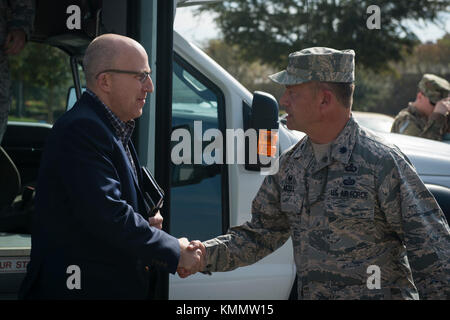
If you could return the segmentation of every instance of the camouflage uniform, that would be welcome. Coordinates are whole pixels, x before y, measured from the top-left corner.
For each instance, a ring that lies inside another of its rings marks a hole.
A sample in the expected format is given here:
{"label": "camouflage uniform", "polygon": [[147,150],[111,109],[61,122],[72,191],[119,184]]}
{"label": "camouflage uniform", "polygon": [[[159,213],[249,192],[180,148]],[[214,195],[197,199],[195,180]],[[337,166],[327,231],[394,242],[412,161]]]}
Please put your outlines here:
{"label": "camouflage uniform", "polygon": [[[441,141],[449,128],[450,115],[445,116],[439,113],[434,112],[428,117],[417,109],[411,102],[408,107],[409,108],[402,109],[395,119],[391,129],[391,132],[415,136]],[[429,98],[430,102],[435,104],[440,100],[448,97],[450,89],[450,84],[444,79],[431,74],[425,74],[420,82],[418,86],[420,91],[427,97]]]}
{"label": "camouflage uniform", "polygon": [[0,144],[2,140],[5,129],[6,131],[7,120],[11,102],[11,94],[10,89],[11,83],[7,57],[4,51],[4,47],[7,36],[10,31],[16,29],[22,29],[26,34],[28,40],[30,35],[34,16],[34,8],[32,0],[0,0]]}
{"label": "camouflage uniform", "polygon": [[[450,230],[442,211],[417,174],[414,168],[400,150],[374,134],[363,130],[352,117],[336,139],[330,144],[327,155],[317,162],[310,139],[307,135],[295,146],[280,156],[278,173],[266,177],[252,204],[252,220],[230,229],[227,234],[204,242],[206,249],[206,271],[227,271],[254,263],[277,249],[292,237],[297,274],[299,299],[450,299]],[[368,268],[373,265],[380,267],[380,289],[369,289],[367,283],[369,279]]]}

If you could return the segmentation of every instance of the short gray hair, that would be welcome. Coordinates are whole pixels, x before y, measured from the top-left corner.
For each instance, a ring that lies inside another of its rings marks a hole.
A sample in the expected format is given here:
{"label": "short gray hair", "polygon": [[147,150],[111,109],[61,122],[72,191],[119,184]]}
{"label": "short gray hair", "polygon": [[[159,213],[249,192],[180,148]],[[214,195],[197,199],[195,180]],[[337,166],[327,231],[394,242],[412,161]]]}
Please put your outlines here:
{"label": "short gray hair", "polygon": [[83,66],[85,74],[87,84],[94,84],[96,75],[103,70],[113,68],[114,62],[119,53],[117,49],[114,41],[105,41],[106,37],[101,36],[96,38],[91,42],[86,50],[83,60]]}
{"label": "short gray hair", "polygon": [[350,108],[353,103],[353,95],[355,87],[354,83],[340,82],[316,82],[316,89],[320,89],[327,90],[331,91],[335,96],[338,101],[346,108]]}

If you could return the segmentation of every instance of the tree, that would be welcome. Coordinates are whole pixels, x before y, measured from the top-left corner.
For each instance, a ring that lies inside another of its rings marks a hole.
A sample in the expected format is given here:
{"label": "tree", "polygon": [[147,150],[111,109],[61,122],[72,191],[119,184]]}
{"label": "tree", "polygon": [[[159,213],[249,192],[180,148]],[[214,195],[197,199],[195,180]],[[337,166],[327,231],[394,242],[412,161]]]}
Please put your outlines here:
{"label": "tree", "polygon": [[450,34],[448,33],[434,43],[429,43],[421,44],[415,47],[411,56],[406,59],[401,63],[396,64],[395,69],[400,71],[403,73],[419,73],[417,74],[430,73],[439,74],[443,75],[450,74]]}
{"label": "tree", "polygon": [[237,45],[230,45],[219,39],[211,39],[205,48],[205,52],[215,60],[220,65],[225,69],[251,92],[258,91],[264,91],[273,95],[277,98],[280,98],[284,90],[284,87],[271,81],[268,77],[269,75],[279,71],[268,65],[263,63],[259,60],[256,60],[250,63],[246,63],[240,56],[241,48]]}
{"label": "tree", "polygon": [[[399,111],[407,106],[409,101],[414,101],[417,91],[417,85],[424,73],[433,73],[450,80],[450,34],[446,34],[435,43],[419,44],[412,49],[413,53],[400,63],[390,63],[390,71],[377,72],[357,65],[355,75],[355,90],[352,110],[365,111],[389,114],[395,116]],[[280,70],[258,60],[247,64],[240,56],[241,49],[237,44],[231,45],[220,39],[213,39],[208,42],[204,49],[206,53],[222,66],[251,92],[258,90],[267,92],[273,95],[279,100],[285,87],[271,81],[267,76]]]}
{"label": "tree", "polygon": [[20,55],[9,57],[12,80],[19,81],[34,87],[39,87],[39,90],[34,90],[33,97],[38,100],[44,100],[47,114],[47,123],[54,123],[54,112],[65,105],[64,101],[67,94],[67,89],[69,85],[71,78],[69,59],[68,55],[56,48],[51,47],[47,45],[35,43],[28,43]]}
{"label": "tree", "polygon": [[[369,69],[377,71],[388,67],[388,61],[400,61],[419,42],[417,37],[404,26],[404,19],[438,22],[438,13],[450,9],[450,0],[433,1],[425,0],[380,0],[376,1],[356,0],[229,0],[199,8],[198,12],[209,11],[217,13],[216,21],[224,36],[226,42],[238,45],[241,49],[240,55],[247,61],[252,61],[256,58],[277,68],[285,67],[288,53],[312,46],[324,46],[340,49],[353,49],[357,52],[356,59],[357,63]],[[380,8],[380,29],[369,30],[366,23],[371,15],[367,13],[367,8],[374,3]]]}

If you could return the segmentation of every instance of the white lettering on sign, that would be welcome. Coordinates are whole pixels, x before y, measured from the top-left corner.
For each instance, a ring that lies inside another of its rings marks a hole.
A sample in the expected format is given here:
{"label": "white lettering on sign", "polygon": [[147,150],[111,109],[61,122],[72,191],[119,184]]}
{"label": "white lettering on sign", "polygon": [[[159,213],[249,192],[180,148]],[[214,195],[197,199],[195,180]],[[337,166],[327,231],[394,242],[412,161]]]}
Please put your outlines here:
{"label": "white lettering on sign", "polygon": [[30,259],[27,257],[0,257],[0,273],[25,273],[27,265]]}

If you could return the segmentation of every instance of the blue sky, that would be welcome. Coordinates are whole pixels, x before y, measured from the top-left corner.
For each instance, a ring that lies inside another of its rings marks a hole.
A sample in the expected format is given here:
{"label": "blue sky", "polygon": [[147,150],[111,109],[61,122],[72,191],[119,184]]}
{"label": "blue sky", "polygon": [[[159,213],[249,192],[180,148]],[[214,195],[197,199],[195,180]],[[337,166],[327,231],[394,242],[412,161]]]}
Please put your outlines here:
{"label": "blue sky", "polygon": [[[199,17],[195,17],[192,15],[193,7],[185,7],[177,9],[174,25],[175,30],[185,37],[187,39],[202,48],[206,44],[208,39],[217,38],[220,31],[215,25],[213,19],[213,15],[209,14],[203,14]],[[450,33],[450,13],[443,13],[442,17],[445,22],[443,29],[430,23],[426,24],[422,21],[406,21],[407,25],[414,31],[422,42],[432,41],[433,42],[442,37],[446,32]]]}

